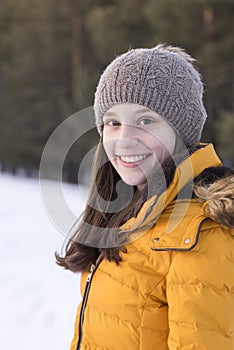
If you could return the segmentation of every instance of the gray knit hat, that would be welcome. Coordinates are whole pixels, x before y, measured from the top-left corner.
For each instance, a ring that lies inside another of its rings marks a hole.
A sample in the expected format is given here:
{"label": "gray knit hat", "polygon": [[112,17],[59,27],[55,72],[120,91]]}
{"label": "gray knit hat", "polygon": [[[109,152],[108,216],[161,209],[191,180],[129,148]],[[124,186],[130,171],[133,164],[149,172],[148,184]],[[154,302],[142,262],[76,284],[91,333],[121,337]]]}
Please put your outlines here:
{"label": "gray knit hat", "polygon": [[203,94],[203,86],[200,75],[192,64],[195,60],[179,48],[160,44],[154,48],[148,49],[133,49],[119,56],[106,68],[101,77],[95,95],[94,108],[97,128],[100,134],[102,133],[103,116],[106,111],[113,106],[122,103],[136,103],[142,105],[151,109],[166,119],[177,132],[187,147],[193,147],[199,142],[204,124],[207,116],[202,100]]}

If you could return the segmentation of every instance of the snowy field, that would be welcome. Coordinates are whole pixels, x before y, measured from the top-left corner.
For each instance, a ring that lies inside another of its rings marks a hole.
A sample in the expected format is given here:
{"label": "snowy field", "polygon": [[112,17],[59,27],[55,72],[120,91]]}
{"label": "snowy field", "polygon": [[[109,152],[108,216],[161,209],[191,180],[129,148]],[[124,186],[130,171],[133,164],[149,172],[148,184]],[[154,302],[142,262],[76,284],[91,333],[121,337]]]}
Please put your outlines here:
{"label": "snowy field", "polygon": [[[73,334],[74,320],[77,306],[81,298],[79,292],[79,275],[64,270],[55,264],[54,252],[61,249],[65,237],[53,226],[43,207],[38,180],[34,179],[20,178],[0,173],[0,231],[1,235],[0,256],[0,263],[1,267],[0,274],[0,343],[1,349],[8,350],[68,350]],[[85,200],[79,196],[78,186],[65,184],[63,188],[68,202],[70,201],[80,212]]]}

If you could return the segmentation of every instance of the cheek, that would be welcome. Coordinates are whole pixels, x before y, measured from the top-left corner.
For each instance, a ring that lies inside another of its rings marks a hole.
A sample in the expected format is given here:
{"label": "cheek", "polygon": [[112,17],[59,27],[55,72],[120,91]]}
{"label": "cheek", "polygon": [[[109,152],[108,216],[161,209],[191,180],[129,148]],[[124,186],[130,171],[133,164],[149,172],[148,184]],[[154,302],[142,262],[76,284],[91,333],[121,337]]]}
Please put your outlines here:
{"label": "cheek", "polygon": [[104,134],[103,135],[103,146],[108,158],[111,160],[112,160],[114,156],[115,142],[109,138]]}
{"label": "cheek", "polygon": [[175,145],[175,141],[174,139],[165,141],[161,139],[158,138],[156,141],[154,138],[154,142],[153,142],[150,147],[156,159],[161,162],[165,160],[170,157],[173,153]]}
{"label": "cheek", "polygon": [[163,154],[168,155],[172,155],[174,151],[175,147],[176,140],[176,136],[172,129],[166,132],[163,132],[163,129],[162,131],[155,140],[154,145],[154,149],[157,151],[161,151]]}
{"label": "cheek", "polygon": [[172,155],[174,151],[175,145],[175,139],[173,138],[169,139],[167,139],[166,142],[161,142],[161,146],[163,149],[164,153],[169,154],[167,155]]}

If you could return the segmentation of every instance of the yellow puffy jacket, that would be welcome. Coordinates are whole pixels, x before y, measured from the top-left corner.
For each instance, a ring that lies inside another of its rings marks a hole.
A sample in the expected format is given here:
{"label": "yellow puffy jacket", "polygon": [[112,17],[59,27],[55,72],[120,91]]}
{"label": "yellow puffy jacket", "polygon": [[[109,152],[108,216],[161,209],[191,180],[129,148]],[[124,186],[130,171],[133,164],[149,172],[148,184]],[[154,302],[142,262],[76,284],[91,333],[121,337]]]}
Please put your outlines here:
{"label": "yellow puffy jacket", "polygon": [[218,224],[207,216],[205,208],[208,202],[201,204],[196,198],[188,200],[176,196],[182,188],[206,168],[222,164],[214,152],[213,146],[209,144],[194,153],[178,166],[172,182],[165,193],[158,198],[152,197],[142,207],[137,217],[129,220],[121,229],[126,231],[138,227],[136,237],[127,247],[127,253],[122,255],[122,262],[118,266],[113,262],[103,260],[94,266],[86,284],[87,274],[83,274],[81,281],[81,290],[85,299],[78,309],[75,327],[75,335],[71,345],[71,350],[99,350],[229,350],[234,350],[234,248],[233,244],[234,230]]}

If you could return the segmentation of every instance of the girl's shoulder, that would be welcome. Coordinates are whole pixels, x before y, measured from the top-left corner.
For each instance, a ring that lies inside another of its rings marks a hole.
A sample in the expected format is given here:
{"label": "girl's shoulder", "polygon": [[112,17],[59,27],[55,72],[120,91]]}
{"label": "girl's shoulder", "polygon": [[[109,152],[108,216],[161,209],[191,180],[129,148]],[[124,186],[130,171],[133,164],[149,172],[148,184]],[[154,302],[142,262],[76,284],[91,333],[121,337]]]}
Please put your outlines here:
{"label": "girl's shoulder", "polygon": [[227,237],[234,238],[234,173],[232,169],[221,166],[217,167],[207,168],[195,181],[194,197],[191,199],[188,198],[180,199],[179,196],[163,211],[152,230],[152,235],[150,241],[152,250],[191,250],[197,245],[201,232],[211,232],[214,239],[217,235],[218,240],[223,234]]}

